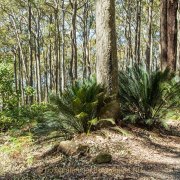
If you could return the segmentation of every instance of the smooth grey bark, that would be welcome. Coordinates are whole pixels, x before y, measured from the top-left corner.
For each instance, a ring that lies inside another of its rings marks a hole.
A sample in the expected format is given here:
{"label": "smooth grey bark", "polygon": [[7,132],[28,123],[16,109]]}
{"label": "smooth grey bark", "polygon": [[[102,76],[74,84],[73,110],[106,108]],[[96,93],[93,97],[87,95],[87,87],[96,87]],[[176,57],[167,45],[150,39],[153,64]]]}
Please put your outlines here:
{"label": "smooth grey bark", "polygon": [[116,94],[118,91],[118,72],[117,51],[116,38],[115,17],[115,1],[113,0],[97,0],[96,3],[96,46],[97,60],[96,64],[97,82],[106,86],[107,90],[109,94]]}

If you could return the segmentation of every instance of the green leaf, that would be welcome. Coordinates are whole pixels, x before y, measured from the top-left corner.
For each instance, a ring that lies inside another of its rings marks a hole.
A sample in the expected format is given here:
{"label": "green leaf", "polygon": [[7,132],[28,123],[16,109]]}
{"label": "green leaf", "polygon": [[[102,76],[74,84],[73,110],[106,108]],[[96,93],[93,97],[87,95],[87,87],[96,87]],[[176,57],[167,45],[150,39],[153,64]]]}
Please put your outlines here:
{"label": "green leaf", "polygon": [[98,100],[95,101],[91,103],[90,104],[92,109],[96,108],[98,104]]}
{"label": "green leaf", "polygon": [[115,125],[116,124],[114,119],[112,118],[108,118],[106,119],[100,119],[98,122],[98,123],[103,122],[109,122],[113,125]]}
{"label": "green leaf", "polygon": [[76,118],[80,119],[84,119],[88,117],[88,114],[84,112],[82,112],[74,117],[76,117]]}
{"label": "green leaf", "polygon": [[98,119],[96,118],[93,119],[88,121],[88,122],[90,125],[94,125],[94,126],[98,124]]}
{"label": "green leaf", "polygon": [[73,107],[76,114],[80,112],[78,111],[81,111],[82,107],[82,103],[80,99],[78,97],[74,100],[73,101]]}

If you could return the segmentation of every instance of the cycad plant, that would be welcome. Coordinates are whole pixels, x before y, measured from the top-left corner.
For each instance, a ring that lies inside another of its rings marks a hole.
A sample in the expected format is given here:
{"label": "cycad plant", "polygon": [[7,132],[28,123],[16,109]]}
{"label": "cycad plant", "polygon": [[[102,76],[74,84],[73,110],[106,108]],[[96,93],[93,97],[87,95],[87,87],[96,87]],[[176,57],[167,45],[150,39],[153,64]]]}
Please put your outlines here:
{"label": "cycad plant", "polygon": [[56,118],[55,118],[59,123],[61,130],[63,130],[67,132],[76,133],[86,132],[87,133],[91,130],[92,130],[95,125],[100,121],[98,117],[98,114],[101,107],[104,106],[105,93],[104,89],[101,85],[97,84],[96,80],[93,77],[92,79],[83,81],[79,81],[74,84],[74,85],[69,87],[64,91],[62,95],[58,96],[59,95],[51,95],[50,100],[53,105],[54,105],[55,109],[54,113]]}
{"label": "cycad plant", "polygon": [[178,106],[178,102],[180,95],[180,81],[176,79],[174,74],[167,69],[163,72],[159,71],[152,72],[148,72],[144,66],[139,66],[135,65],[133,68],[129,68],[125,71],[121,71],[119,74],[120,87],[119,88],[120,100],[122,113],[124,120],[128,120],[133,121],[137,123],[144,124],[152,126],[164,121],[162,121],[168,110],[174,107]]}

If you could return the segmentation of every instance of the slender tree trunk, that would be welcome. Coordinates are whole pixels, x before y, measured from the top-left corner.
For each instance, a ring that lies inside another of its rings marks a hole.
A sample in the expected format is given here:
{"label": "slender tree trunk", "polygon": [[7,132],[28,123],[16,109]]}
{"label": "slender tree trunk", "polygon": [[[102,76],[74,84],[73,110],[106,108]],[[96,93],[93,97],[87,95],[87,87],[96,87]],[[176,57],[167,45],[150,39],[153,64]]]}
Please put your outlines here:
{"label": "slender tree trunk", "polygon": [[71,21],[72,25],[71,36],[72,43],[71,47],[72,45],[72,52],[71,56],[70,69],[70,75],[72,82],[77,79],[77,75],[78,77],[77,72],[77,49],[76,34],[76,25],[77,9],[77,0],[73,0],[73,3],[71,4],[73,12],[72,13],[72,23]]}
{"label": "slender tree trunk", "polygon": [[37,81],[36,79],[37,83],[37,95],[38,97],[37,98],[39,103],[40,103],[42,99],[41,98],[41,78],[40,65],[40,61],[39,48],[40,48],[38,44],[38,40],[36,38],[35,43],[35,50],[36,58],[35,56],[36,62],[36,77]]}
{"label": "slender tree trunk", "polygon": [[161,0],[161,10],[160,25],[161,41],[160,39],[161,43],[161,68],[162,70],[166,68],[168,58],[167,60],[167,5],[166,0]]}
{"label": "slender tree trunk", "polygon": [[45,74],[44,72],[45,76],[45,101],[48,102],[48,95],[49,91],[48,80],[48,52],[46,51],[44,55],[45,61],[45,65],[44,63],[45,69]]}
{"label": "slender tree trunk", "polygon": [[149,0],[149,6],[148,21],[148,40],[146,50],[146,62],[147,68],[150,72],[152,60],[152,18],[153,4],[153,0]]}
{"label": "slender tree trunk", "polygon": [[19,62],[18,60],[19,68],[19,89],[21,92],[21,105],[24,105],[25,104],[24,89],[24,82],[23,84],[24,80],[23,72],[22,68],[23,69],[22,63],[21,60],[22,62],[21,57],[21,51],[19,47],[18,48],[18,52]]}
{"label": "slender tree trunk", "polygon": [[28,80],[27,69],[25,63],[25,59],[24,54],[22,48],[21,41],[18,30],[15,20],[13,14],[11,17],[13,18],[11,18],[12,22],[15,32],[16,38],[18,43],[19,51],[20,52],[19,56],[21,56],[22,66],[23,64],[23,69],[25,76],[26,83]]}
{"label": "slender tree trunk", "polygon": [[55,36],[54,43],[54,48],[55,54],[54,52],[55,63],[56,61],[55,66],[55,80],[56,94],[59,92],[59,53],[58,48],[59,44],[58,39],[58,27],[59,29],[58,24],[58,10],[56,6],[54,17],[55,21],[55,27],[56,31],[55,34],[54,38]]}
{"label": "slender tree trunk", "polygon": [[134,46],[135,52],[135,61],[137,64],[138,54],[138,35],[139,21],[139,3],[137,0],[136,11],[136,22],[135,37],[135,48]]}
{"label": "slender tree trunk", "polygon": [[[30,66],[30,77],[29,84],[32,88],[33,86],[33,51],[32,36],[32,12],[31,3],[32,2],[28,1],[29,11],[29,50]],[[29,97],[30,104],[34,103],[33,102],[33,95]]]}
{"label": "slender tree trunk", "polygon": [[132,26],[131,23],[132,15],[131,11],[132,13],[131,0],[128,0],[128,43],[129,57],[129,65],[132,65],[133,63],[133,59],[132,44],[132,35],[131,26]]}
{"label": "slender tree trunk", "polygon": [[[50,70],[49,74],[50,78],[49,76],[50,82],[50,89],[52,92],[53,86],[53,79],[52,75],[53,77],[52,66],[52,44],[51,40],[50,38],[49,49],[48,52],[49,50],[49,72]],[[52,25],[52,15],[50,15],[50,25]],[[49,39],[50,37],[51,38],[51,34],[49,31]]]}
{"label": "slender tree trunk", "polygon": [[142,9],[141,5],[142,7],[141,3],[142,5],[142,0],[139,0],[139,8],[138,19],[139,23],[138,26],[139,24],[138,31],[138,42],[137,46],[138,44],[137,51],[137,61],[139,65],[141,62],[141,50],[140,52],[141,48],[141,13]]}
{"label": "slender tree trunk", "polygon": [[88,76],[89,78],[92,72],[91,65],[90,61],[91,63],[91,49],[90,51],[91,47],[91,41],[89,39],[89,35],[88,38],[88,45],[87,49],[88,53],[87,52],[88,56],[87,54],[88,68]]}
{"label": "slender tree trunk", "polygon": [[177,13],[178,21],[178,29],[177,27],[178,31],[178,36],[177,36],[178,38],[177,43],[178,41],[177,48],[177,66],[176,64],[177,68],[176,66],[177,70],[179,70],[179,76],[180,74],[180,2],[179,0],[178,9],[178,15]]}
{"label": "slender tree trunk", "polygon": [[65,11],[64,7],[65,8],[64,4],[64,0],[62,0],[62,35],[61,33],[62,39],[62,49],[61,47],[62,51],[62,55],[61,66],[61,77],[62,79],[61,90],[63,93],[65,86]]}
{"label": "slender tree trunk", "polygon": [[14,78],[15,82],[14,80],[15,84],[15,89],[17,93],[18,88],[18,84],[17,71],[17,57],[16,52],[13,52],[14,60]]}
{"label": "slender tree trunk", "polygon": [[88,50],[87,52],[88,44],[88,27],[87,25],[88,21],[87,23],[88,15],[88,2],[89,1],[85,2],[84,6],[83,17],[83,77],[84,79],[87,78],[88,74],[87,63],[88,59],[87,61]]}

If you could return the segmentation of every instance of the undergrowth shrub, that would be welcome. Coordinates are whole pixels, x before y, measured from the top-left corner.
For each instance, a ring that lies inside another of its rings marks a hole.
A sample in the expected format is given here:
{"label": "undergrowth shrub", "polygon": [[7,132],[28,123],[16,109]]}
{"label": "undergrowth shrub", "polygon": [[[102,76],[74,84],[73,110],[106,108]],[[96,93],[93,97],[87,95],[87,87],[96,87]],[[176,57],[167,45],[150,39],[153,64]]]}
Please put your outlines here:
{"label": "undergrowth shrub", "polygon": [[2,111],[0,114],[0,132],[5,131],[13,127],[14,124],[16,124],[16,119],[15,119],[11,117],[6,116],[6,113],[5,115]]}
{"label": "undergrowth shrub", "polygon": [[153,127],[158,124],[163,124],[164,122],[163,120],[166,114],[170,109],[179,107],[180,91],[180,84],[179,77],[175,77],[175,74],[171,73],[167,68],[164,72],[158,71],[152,72],[148,72],[145,67],[141,66],[134,66],[133,68],[129,68],[125,71],[121,71],[119,74],[119,91],[122,115],[124,120],[135,123],[146,125]]}
{"label": "undergrowth shrub", "polygon": [[48,104],[44,103],[42,103],[38,104],[28,105],[20,107],[15,107],[11,109],[7,109],[1,112],[0,115],[0,129],[1,131],[5,131],[9,130],[13,128],[19,128],[25,124],[31,123],[32,122],[37,121],[37,123],[41,123],[42,122],[44,118],[43,119],[44,112],[45,112],[49,109]]}
{"label": "undergrowth shrub", "polygon": [[88,133],[95,128],[98,123],[104,121],[109,121],[113,123],[113,120],[109,119],[103,120],[99,119],[98,115],[100,110],[105,104],[106,94],[103,87],[97,83],[95,79],[89,79],[91,80],[80,81],[76,82],[73,86],[68,87],[63,93],[61,96],[53,95],[51,95],[50,100],[54,107],[54,111],[48,112],[46,113],[47,121],[48,119],[51,123],[58,122],[58,124],[59,128],[65,132],[72,133],[80,133],[84,132]]}

